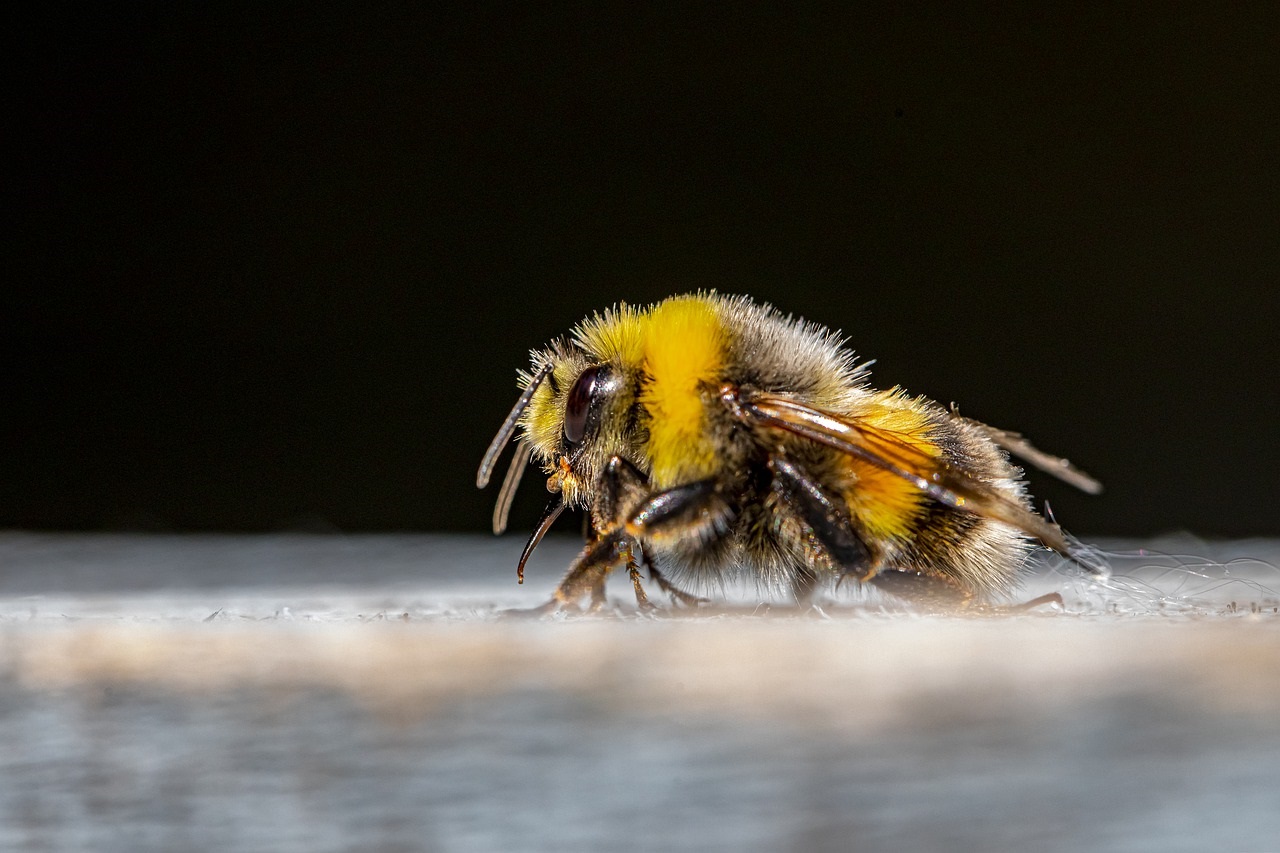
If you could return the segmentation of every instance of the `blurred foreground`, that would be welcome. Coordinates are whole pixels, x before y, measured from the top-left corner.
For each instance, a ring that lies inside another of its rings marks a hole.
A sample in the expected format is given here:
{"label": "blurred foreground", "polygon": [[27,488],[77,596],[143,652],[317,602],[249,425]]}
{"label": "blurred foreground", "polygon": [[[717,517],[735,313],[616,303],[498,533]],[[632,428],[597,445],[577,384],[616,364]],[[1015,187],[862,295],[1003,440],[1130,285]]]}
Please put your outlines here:
{"label": "blurred foreground", "polygon": [[610,588],[617,611],[595,616],[512,618],[498,611],[542,603],[577,548],[571,541],[550,541],[538,552],[523,588],[513,581],[519,540],[429,536],[78,536],[0,535],[0,717],[9,743],[0,759],[0,848],[78,850],[394,850],[797,849],[1276,850],[1280,816],[1280,542],[1107,544],[1115,576],[1102,582],[1053,563],[1030,577],[1025,595],[1060,590],[1067,607],[989,617],[926,615],[844,594],[816,610],[756,606],[752,590],[730,590],[729,606],[702,613],[637,614],[624,578]]}

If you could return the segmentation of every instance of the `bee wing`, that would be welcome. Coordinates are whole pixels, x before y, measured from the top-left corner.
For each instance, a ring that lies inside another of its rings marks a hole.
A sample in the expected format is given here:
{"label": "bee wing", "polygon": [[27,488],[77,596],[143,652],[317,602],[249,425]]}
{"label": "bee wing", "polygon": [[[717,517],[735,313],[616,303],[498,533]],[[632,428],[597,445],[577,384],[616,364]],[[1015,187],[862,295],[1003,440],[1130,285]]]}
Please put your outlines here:
{"label": "bee wing", "polygon": [[904,440],[895,433],[871,425],[858,419],[821,410],[793,400],[769,394],[757,394],[739,401],[740,408],[754,420],[828,446],[874,465],[906,480],[931,497],[945,504],[1008,524],[1038,539],[1047,546],[1071,557],[1073,549],[1060,528],[991,486]]}

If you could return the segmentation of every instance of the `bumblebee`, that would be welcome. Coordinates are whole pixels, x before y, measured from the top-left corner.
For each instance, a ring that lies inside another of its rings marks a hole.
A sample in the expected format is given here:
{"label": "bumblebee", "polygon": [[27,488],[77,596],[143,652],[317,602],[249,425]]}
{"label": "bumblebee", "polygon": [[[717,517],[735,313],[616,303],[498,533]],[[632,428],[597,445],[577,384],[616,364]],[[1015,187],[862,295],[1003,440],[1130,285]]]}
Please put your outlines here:
{"label": "bumblebee", "polygon": [[1038,451],[1021,436],[972,420],[925,397],[869,387],[867,364],[858,362],[837,333],[743,297],[704,292],[672,297],[643,309],[623,303],[583,320],[568,336],[532,353],[532,369],[519,373],[522,393],[482,459],[476,485],[486,486],[500,453],[519,429],[519,444],[493,513],[494,533],[502,533],[522,472],[531,460],[544,468],[551,497],[518,562],[518,578],[539,542],[565,507],[588,511],[587,543],[547,603],[550,608],[602,603],[609,572],[625,565],[640,605],[649,606],[641,571],[679,602],[700,602],[682,585],[710,586],[743,574],[806,601],[820,582],[854,580],[902,599],[960,604],[997,598],[1013,590],[1033,540],[1077,560],[1081,551],[1056,524],[1035,513],[1010,452],[1091,493],[1099,483],[1064,460]]}

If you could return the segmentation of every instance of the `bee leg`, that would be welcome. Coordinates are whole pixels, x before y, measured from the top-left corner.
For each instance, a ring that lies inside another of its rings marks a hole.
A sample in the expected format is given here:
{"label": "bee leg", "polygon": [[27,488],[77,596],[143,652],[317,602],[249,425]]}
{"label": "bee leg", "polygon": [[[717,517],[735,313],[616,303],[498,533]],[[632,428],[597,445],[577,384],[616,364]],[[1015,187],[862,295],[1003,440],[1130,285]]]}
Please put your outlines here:
{"label": "bee leg", "polygon": [[669,595],[676,602],[692,607],[708,604],[708,599],[693,595],[680,589],[669,581],[665,577],[658,569],[648,554],[642,552],[642,559],[650,577],[662,591]]}
{"label": "bee leg", "polygon": [[613,562],[607,563],[600,566],[599,570],[592,573],[589,578],[590,600],[588,611],[594,613],[602,612],[607,607],[606,582],[608,573],[622,556],[626,553],[626,543],[619,543],[616,550],[618,555]]}
{"label": "bee leg", "polygon": [[[554,600],[565,607],[574,604],[586,593],[602,586],[609,571],[621,561],[628,558],[631,543],[650,537],[676,533],[695,536],[708,535],[714,532],[728,514],[728,509],[717,493],[715,479],[706,479],[678,486],[652,495],[640,502],[624,523],[605,530],[574,563],[554,594]],[[608,467],[615,472],[635,467],[615,456]],[[623,479],[610,479],[615,483],[627,484]],[[606,491],[604,501],[614,500]],[[622,505],[614,502],[612,509]]]}
{"label": "bee leg", "polygon": [[954,580],[941,574],[918,571],[886,568],[868,579],[876,588],[891,595],[914,603],[944,607],[950,609],[966,607],[974,600],[972,592],[963,588]]}
{"label": "bee leg", "polygon": [[624,529],[627,536],[634,541],[676,533],[686,537],[714,536],[730,512],[717,491],[717,480],[710,478],[691,482],[655,493],[650,492],[647,476],[629,460],[615,454],[608,462],[598,481],[598,495],[593,511],[595,523],[602,530]]}
{"label": "bee leg", "polygon": [[1050,592],[1036,597],[1027,601],[1003,606],[992,607],[993,612],[1000,613],[1023,613],[1043,607],[1050,606],[1056,606],[1061,609],[1065,609],[1065,603],[1061,595],[1056,592]]}
{"label": "bee leg", "polygon": [[[651,504],[658,497],[649,495],[648,478],[636,465],[622,456],[611,457],[599,479],[594,514],[597,522],[608,528],[620,525],[630,517],[640,517],[647,497]],[[658,572],[647,552],[641,547],[640,554],[649,575],[662,590],[684,604],[695,605],[706,601],[676,588]],[[653,607],[641,584],[642,580],[631,543],[635,541],[634,534],[627,546],[628,570],[639,606],[644,610]],[[653,526],[655,510],[651,507],[645,523]],[[682,494],[676,490],[672,490],[675,495]]]}
{"label": "bee leg", "polygon": [[591,588],[591,603],[589,609],[590,612],[599,612],[605,609],[607,605],[607,598],[605,592],[605,580],[606,574],[602,572],[595,578]]}
{"label": "bee leg", "polygon": [[589,545],[571,567],[555,591],[549,607],[572,607],[589,591],[592,599],[592,607],[597,609],[605,604],[604,585],[608,573],[624,556],[620,551],[619,545],[624,541],[625,535],[620,529],[605,534]]}
{"label": "bee leg", "polygon": [[583,531],[586,547],[561,581],[546,609],[551,610],[574,607],[589,591],[591,596],[590,610],[600,610],[606,604],[605,585],[608,573],[620,562],[625,560],[641,607],[648,603],[639,584],[639,572],[634,569],[630,543],[622,529],[626,509],[640,503],[648,491],[647,477],[634,464],[619,456],[613,456],[597,480],[596,499],[590,512],[584,518]]}
{"label": "bee leg", "polygon": [[623,528],[627,536],[637,540],[659,539],[663,537],[678,534],[682,537],[712,539],[722,531],[731,511],[717,492],[717,480],[709,478],[674,487],[651,495],[631,512]]}
{"label": "bee leg", "polygon": [[623,524],[632,511],[648,496],[650,489],[647,476],[635,465],[623,457],[614,455],[607,462],[597,481],[596,497],[591,514],[593,523],[601,530],[613,529]]}
{"label": "bee leg", "polygon": [[650,602],[641,582],[641,577],[638,563],[631,548],[628,547],[628,557],[627,564],[628,572],[639,608],[645,611],[656,609],[655,605]]}
{"label": "bee leg", "polygon": [[[772,487],[804,524],[810,534],[819,544],[841,578],[851,575],[864,581],[872,572],[876,562],[874,554],[856,530],[840,499],[829,492],[802,467],[777,453],[768,462],[773,476]],[[800,604],[808,601],[817,583],[817,575],[811,566],[799,566],[792,580],[793,593]]]}
{"label": "bee leg", "polygon": [[[592,521],[604,529],[615,529],[622,525],[627,513],[642,501],[649,491],[648,478],[638,467],[623,457],[615,455],[610,458],[597,482],[597,497],[593,507]],[[640,609],[647,610],[654,608],[643,588],[642,580],[632,541],[627,540],[619,547],[625,557],[629,577]]]}

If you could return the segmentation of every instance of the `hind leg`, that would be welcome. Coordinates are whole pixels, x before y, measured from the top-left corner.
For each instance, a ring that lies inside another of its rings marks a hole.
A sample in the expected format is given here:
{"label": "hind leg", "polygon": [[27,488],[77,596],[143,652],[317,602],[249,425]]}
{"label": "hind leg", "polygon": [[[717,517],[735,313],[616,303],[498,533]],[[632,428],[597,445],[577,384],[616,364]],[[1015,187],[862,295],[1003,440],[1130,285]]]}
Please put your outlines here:
{"label": "hind leg", "polygon": [[951,609],[962,609],[972,605],[975,595],[950,578],[940,574],[913,570],[884,569],[871,576],[867,581],[879,590],[897,598],[920,604]]}
{"label": "hind leg", "polygon": [[1061,595],[1055,591],[1018,604],[1006,605],[983,605],[974,593],[961,587],[954,581],[944,576],[921,572],[885,570],[868,579],[876,588],[893,596],[913,603],[950,610],[963,610],[996,614],[1020,613],[1051,605],[1065,606]]}

